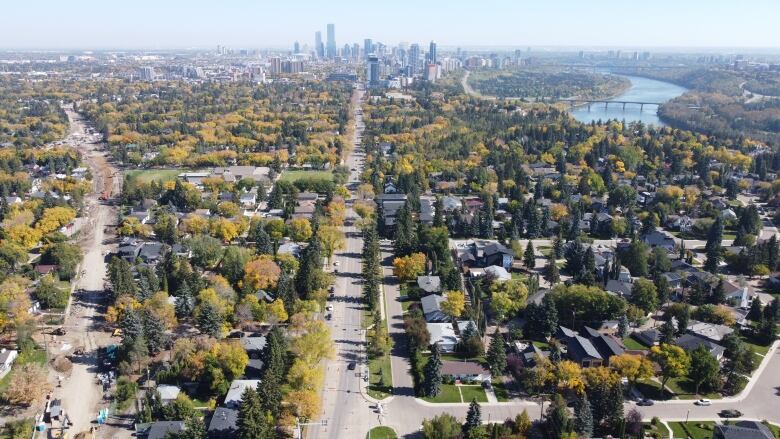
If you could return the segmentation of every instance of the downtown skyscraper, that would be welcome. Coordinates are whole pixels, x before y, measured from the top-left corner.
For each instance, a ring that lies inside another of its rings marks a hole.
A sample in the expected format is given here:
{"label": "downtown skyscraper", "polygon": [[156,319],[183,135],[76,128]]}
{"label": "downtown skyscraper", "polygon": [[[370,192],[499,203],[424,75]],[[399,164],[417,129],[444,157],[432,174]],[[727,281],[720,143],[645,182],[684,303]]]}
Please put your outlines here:
{"label": "downtown skyscraper", "polygon": [[321,59],[322,58],[324,58],[324,48],[322,40],[322,35],[321,31],[317,31],[316,33],[315,31],[315,45],[314,49],[317,57]]}
{"label": "downtown skyscraper", "polygon": [[332,59],[336,57],[337,53],[337,49],[335,37],[335,24],[327,24],[327,34],[326,53],[327,57]]}

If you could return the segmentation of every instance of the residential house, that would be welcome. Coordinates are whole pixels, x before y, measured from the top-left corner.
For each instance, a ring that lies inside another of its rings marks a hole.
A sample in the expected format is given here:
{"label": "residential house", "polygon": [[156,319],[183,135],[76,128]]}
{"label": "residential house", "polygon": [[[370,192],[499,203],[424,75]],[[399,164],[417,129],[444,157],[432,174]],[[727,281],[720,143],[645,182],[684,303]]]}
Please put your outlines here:
{"label": "residential house", "polygon": [[380,194],[377,198],[378,203],[380,203],[382,208],[382,213],[385,222],[385,226],[394,226],[396,217],[399,210],[402,208],[406,201],[407,197],[405,194]]}
{"label": "residential house", "polygon": [[429,294],[432,293],[439,293],[441,290],[441,280],[439,276],[417,276],[417,284],[420,289],[424,292]]}
{"label": "residential house", "polygon": [[451,323],[427,323],[427,329],[430,335],[430,340],[431,344],[437,343],[441,352],[449,353],[454,352],[459,340]]}
{"label": "residential house", "polygon": [[700,346],[704,346],[714,358],[720,361],[722,358],[725,351],[725,348],[709,340],[697,335],[689,334],[683,334],[675,340],[675,344],[686,351],[691,352]]}
{"label": "residential house", "polygon": [[633,284],[627,282],[623,282],[619,280],[609,279],[605,287],[606,291],[625,298],[631,297],[631,295]]}
{"label": "residential house", "polygon": [[567,356],[570,360],[578,364],[583,368],[600,366],[604,364],[604,360],[601,355],[591,341],[579,335],[576,335],[566,340]]}
{"label": "residential house", "polygon": [[461,381],[476,381],[480,382],[493,379],[490,371],[480,364],[476,362],[468,361],[453,361],[443,360],[441,368],[441,376],[448,376]]}
{"label": "residential house", "polygon": [[256,388],[260,381],[256,379],[235,379],[231,384],[224,401],[224,406],[231,408],[238,409],[244,392],[248,388]]}
{"label": "residential house", "polygon": [[421,298],[421,305],[426,321],[432,323],[438,323],[447,322],[451,319],[441,309],[441,304],[444,300],[444,298],[437,294],[431,294]]}
{"label": "residential house", "polygon": [[462,209],[463,205],[460,199],[456,197],[452,196],[443,196],[442,199],[442,207],[445,213],[450,213],[454,211]]}
{"label": "residential house", "polygon": [[266,344],[266,336],[245,336],[240,338],[240,342],[242,346],[245,350],[250,358],[256,359],[260,357],[264,348]]}
{"label": "residential house", "polygon": [[235,437],[237,430],[238,410],[224,407],[217,407],[214,413],[209,424],[207,433],[209,439],[218,439]]}
{"label": "residential house", "polygon": [[511,275],[504,267],[493,265],[484,268],[484,274],[494,281],[501,281],[499,282],[507,281],[511,279]]}
{"label": "residential house", "polygon": [[419,219],[422,224],[431,225],[433,224],[436,209],[434,205],[435,201],[435,197],[425,196],[420,196],[420,208]]}
{"label": "residential house", "polygon": [[144,263],[149,264],[155,264],[161,260],[164,256],[167,249],[167,245],[162,243],[156,242],[147,242],[142,245],[138,253],[137,257],[141,259]]}
{"label": "residential house", "polygon": [[655,230],[642,235],[642,241],[649,246],[653,248],[656,247],[664,248],[668,251],[674,250],[675,246],[675,242],[673,236],[667,232]]}
{"label": "residential house", "polygon": [[734,329],[724,325],[722,325],[691,320],[686,330],[688,334],[696,335],[715,343],[720,343],[726,335],[733,333]]}
{"label": "residential house", "polygon": [[158,422],[135,424],[135,436],[140,439],[166,439],[171,434],[180,433],[186,429],[185,422],[183,421],[156,421]]}
{"label": "residential house", "polygon": [[163,404],[166,404],[175,401],[181,391],[180,387],[173,385],[161,384],[157,386],[157,391]]}
{"label": "residential house", "polygon": [[268,167],[240,166],[230,166],[228,167],[216,167],[210,170],[210,177],[221,177],[225,181],[231,183],[246,179],[252,180],[256,183],[262,183],[268,185],[271,183],[270,174],[272,170]]}
{"label": "residential house", "polygon": [[642,331],[638,331],[633,333],[633,337],[637,339],[641,343],[647,346],[654,346],[659,344],[661,339],[661,333],[656,329],[651,328]]}
{"label": "residential house", "polygon": [[471,240],[464,242],[458,242],[454,250],[455,258],[462,267],[487,267],[493,265],[499,266],[507,269],[511,268],[514,257],[513,252],[509,249],[496,241],[484,240]]}
{"label": "residential house", "polygon": [[774,439],[775,437],[771,430],[761,422],[741,420],[731,424],[718,424],[714,426],[712,439]]}

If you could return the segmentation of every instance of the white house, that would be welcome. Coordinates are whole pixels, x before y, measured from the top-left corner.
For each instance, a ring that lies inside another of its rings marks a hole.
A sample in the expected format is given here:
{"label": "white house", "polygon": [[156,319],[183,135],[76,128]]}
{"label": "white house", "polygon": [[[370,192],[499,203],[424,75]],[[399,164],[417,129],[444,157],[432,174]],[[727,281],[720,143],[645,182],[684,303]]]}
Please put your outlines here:
{"label": "white house", "polygon": [[224,405],[229,408],[238,408],[240,404],[244,391],[248,388],[256,388],[260,381],[261,380],[247,380],[237,379],[232,382],[225,398]]}
{"label": "white house", "polygon": [[452,324],[450,323],[427,323],[427,329],[430,334],[430,340],[431,344],[438,344],[440,351],[447,353],[454,352],[455,348],[459,341]]}

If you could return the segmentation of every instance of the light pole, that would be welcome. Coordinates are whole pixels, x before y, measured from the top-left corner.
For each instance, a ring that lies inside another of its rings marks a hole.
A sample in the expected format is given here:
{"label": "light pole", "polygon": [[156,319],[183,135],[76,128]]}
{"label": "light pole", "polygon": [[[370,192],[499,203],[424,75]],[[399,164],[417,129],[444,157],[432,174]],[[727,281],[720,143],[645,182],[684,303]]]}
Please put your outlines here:
{"label": "light pole", "polygon": [[314,425],[323,426],[327,426],[328,424],[327,419],[325,419],[320,421],[314,422],[306,422],[302,423],[296,420],[296,428],[298,433],[298,437],[299,439],[303,439],[302,432],[302,427],[307,426]]}

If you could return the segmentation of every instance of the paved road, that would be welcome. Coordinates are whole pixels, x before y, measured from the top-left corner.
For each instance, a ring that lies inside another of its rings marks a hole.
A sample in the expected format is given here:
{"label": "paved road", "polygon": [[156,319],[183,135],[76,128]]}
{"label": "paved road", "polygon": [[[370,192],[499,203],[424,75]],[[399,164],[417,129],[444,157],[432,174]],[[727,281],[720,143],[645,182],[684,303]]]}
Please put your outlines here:
{"label": "paved road", "polygon": [[[335,298],[328,302],[333,306],[331,325],[332,335],[336,349],[336,357],[328,362],[323,393],[323,410],[321,420],[327,421],[327,426],[310,426],[307,430],[307,438],[363,438],[371,427],[379,425],[377,415],[372,412],[369,401],[361,392],[362,375],[367,372],[364,331],[362,327],[363,306],[361,302],[361,257],[363,242],[359,229],[353,225],[357,217],[349,202],[346,217],[346,225],[342,228],[346,235],[345,249],[335,254],[332,262],[339,262],[338,268],[331,263],[331,268],[337,268],[339,272],[336,277]],[[364,127],[361,114],[357,110],[360,106],[355,104],[355,131],[353,140],[354,146],[346,161],[346,165],[355,170],[350,173],[349,183],[358,183],[363,164],[363,152],[360,146],[360,141]],[[355,98],[359,101],[363,98],[363,90],[357,90]],[[356,370],[349,370],[348,365],[352,362],[356,363]]]}

